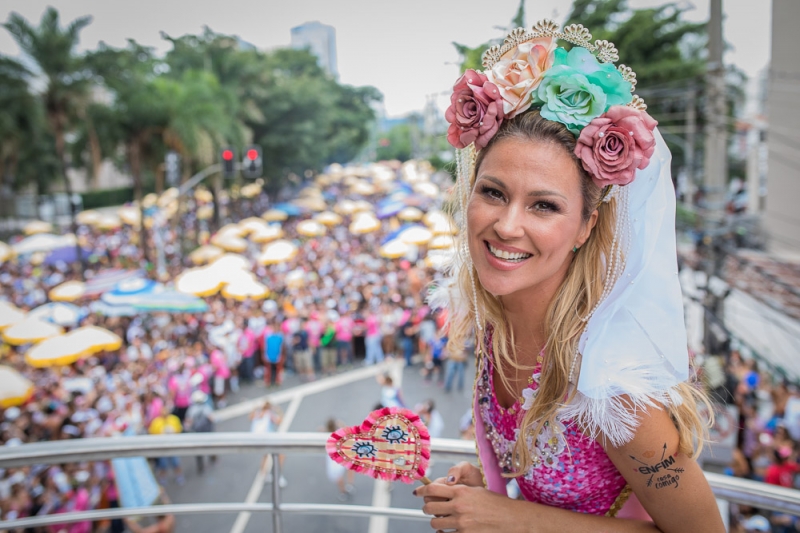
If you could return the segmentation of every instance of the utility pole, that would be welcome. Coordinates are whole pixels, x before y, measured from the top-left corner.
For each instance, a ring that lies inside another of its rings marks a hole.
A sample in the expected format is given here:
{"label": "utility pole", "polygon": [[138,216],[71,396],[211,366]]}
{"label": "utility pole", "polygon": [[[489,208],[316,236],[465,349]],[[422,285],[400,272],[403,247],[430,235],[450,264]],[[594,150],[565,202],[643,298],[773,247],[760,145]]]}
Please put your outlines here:
{"label": "utility pole", "polygon": [[722,271],[724,264],[724,237],[725,195],[728,171],[727,164],[727,119],[725,81],[725,71],[723,61],[724,42],[722,32],[722,21],[723,15],[722,0],[711,0],[708,27],[708,54],[705,113],[706,117],[704,178],[705,192],[705,263],[706,281],[704,335],[704,344],[707,355],[713,355],[712,322],[714,317],[721,322],[723,318],[723,293],[718,290],[712,290],[712,278],[722,278]]}
{"label": "utility pole", "polygon": [[688,191],[690,195],[688,199],[683,200],[689,204],[693,204],[692,199],[697,187],[695,169],[696,165],[695,156],[696,132],[696,87],[693,86],[687,93],[686,110],[686,115],[685,119],[686,125],[684,147],[685,168]]}

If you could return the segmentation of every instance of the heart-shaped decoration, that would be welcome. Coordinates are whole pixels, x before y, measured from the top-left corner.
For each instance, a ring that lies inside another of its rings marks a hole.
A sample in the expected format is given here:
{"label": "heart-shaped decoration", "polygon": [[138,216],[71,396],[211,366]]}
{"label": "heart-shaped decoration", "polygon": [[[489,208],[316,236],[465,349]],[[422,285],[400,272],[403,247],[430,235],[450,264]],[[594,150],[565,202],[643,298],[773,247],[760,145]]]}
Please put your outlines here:
{"label": "heart-shaped decoration", "polygon": [[401,408],[384,408],[372,412],[361,425],[342,428],[332,433],[327,442],[326,449],[330,457],[347,468],[382,480],[391,481],[399,480],[408,483],[424,479],[430,456],[430,435],[418,415],[407,409]]}

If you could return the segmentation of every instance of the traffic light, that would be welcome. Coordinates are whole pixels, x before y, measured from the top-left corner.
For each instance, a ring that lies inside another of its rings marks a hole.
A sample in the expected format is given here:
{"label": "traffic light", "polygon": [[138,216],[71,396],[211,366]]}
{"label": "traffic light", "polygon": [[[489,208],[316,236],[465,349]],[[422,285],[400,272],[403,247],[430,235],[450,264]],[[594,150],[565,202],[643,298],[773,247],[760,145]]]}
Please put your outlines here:
{"label": "traffic light", "polygon": [[242,167],[243,175],[250,179],[255,179],[261,177],[263,167],[262,150],[259,145],[249,145],[245,150]]}
{"label": "traffic light", "polygon": [[224,178],[233,178],[235,175],[236,166],[235,163],[235,153],[234,149],[230,147],[222,148],[221,154],[223,175]]}
{"label": "traffic light", "polygon": [[180,157],[178,153],[174,151],[168,151],[165,156],[165,174],[166,182],[168,187],[174,187],[178,185],[180,181]]}

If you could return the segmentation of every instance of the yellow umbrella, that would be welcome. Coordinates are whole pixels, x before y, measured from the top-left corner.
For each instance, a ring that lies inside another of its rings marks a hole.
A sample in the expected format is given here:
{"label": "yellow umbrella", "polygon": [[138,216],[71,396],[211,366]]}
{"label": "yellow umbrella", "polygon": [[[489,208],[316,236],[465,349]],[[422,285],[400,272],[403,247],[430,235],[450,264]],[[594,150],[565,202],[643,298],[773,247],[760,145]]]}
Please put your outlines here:
{"label": "yellow umbrella", "polygon": [[241,227],[237,224],[227,224],[218,230],[217,235],[232,235],[237,237],[241,237],[246,234],[246,230]]}
{"label": "yellow umbrella", "polygon": [[428,244],[429,249],[449,249],[455,247],[455,239],[450,235],[436,235]]}
{"label": "yellow umbrella", "polygon": [[263,265],[282,263],[291,260],[298,252],[298,247],[291,242],[286,240],[277,240],[266,245],[262,253],[258,258],[258,262]]}
{"label": "yellow umbrella", "polygon": [[430,250],[425,259],[425,265],[430,268],[440,271],[446,270],[453,260],[454,254],[454,250]]}
{"label": "yellow umbrella", "polygon": [[210,296],[217,293],[224,283],[215,272],[208,269],[207,266],[202,268],[197,268],[189,269],[180,274],[175,280],[175,289],[181,292],[201,297]]}
{"label": "yellow umbrella", "polygon": [[253,233],[263,229],[268,225],[264,219],[257,217],[250,217],[243,220],[238,223],[238,226],[242,232],[242,235],[245,235]]}
{"label": "yellow umbrella", "polygon": [[8,327],[12,325],[23,321],[26,317],[26,313],[15,306],[14,305],[4,301],[0,301],[0,330]]}
{"label": "yellow umbrella", "polygon": [[117,214],[123,223],[130,226],[138,227],[141,222],[141,212],[138,206],[122,206],[117,212]]}
{"label": "yellow umbrella", "polygon": [[0,366],[0,408],[5,409],[23,404],[34,392],[34,384],[12,368],[7,366]]}
{"label": "yellow umbrella", "polygon": [[36,343],[55,336],[59,335],[63,332],[62,328],[46,321],[33,318],[26,318],[25,320],[16,323],[4,329],[2,333],[3,339],[8,343],[14,345],[21,345],[29,343]]}
{"label": "yellow umbrella", "polygon": [[231,298],[241,301],[248,299],[264,299],[270,292],[267,286],[253,279],[243,279],[243,280],[230,283],[222,289],[222,295]]}
{"label": "yellow umbrella", "polygon": [[372,213],[362,212],[357,215],[349,227],[350,232],[356,235],[370,233],[378,230],[381,226],[380,222]]}
{"label": "yellow umbrella", "polygon": [[205,189],[199,189],[195,191],[194,196],[197,201],[205,203],[209,203],[213,201],[213,196],[211,192]]}
{"label": "yellow umbrella", "polygon": [[323,198],[319,197],[306,197],[293,200],[291,203],[299,207],[307,209],[307,210],[316,212],[323,211],[327,209],[327,205]]}
{"label": "yellow umbrella", "polygon": [[248,245],[246,240],[229,232],[229,233],[218,234],[211,238],[211,242],[212,244],[230,252],[236,252],[238,253],[246,251]]}
{"label": "yellow umbrella", "polygon": [[222,248],[212,245],[205,245],[196,249],[189,254],[189,257],[195,265],[201,265],[213,261],[221,256],[225,253]]}
{"label": "yellow umbrella", "polygon": [[213,207],[206,205],[207,206],[202,206],[197,209],[197,215],[198,219],[202,220],[206,220],[210,219],[213,215]]}
{"label": "yellow umbrella", "polygon": [[327,226],[335,226],[341,224],[343,220],[341,216],[331,211],[325,211],[320,213],[314,217],[316,221]]}
{"label": "yellow umbrella", "polygon": [[249,238],[254,242],[259,243],[265,243],[284,237],[284,231],[280,226],[274,225],[269,225],[264,228],[256,232],[250,234]]}
{"label": "yellow umbrella", "polygon": [[46,233],[50,233],[53,231],[53,227],[51,223],[37,220],[27,223],[23,228],[23,233],[26,235],[32,235]]}
{"label": "yellow umbrella", "polygon": [[157,202],[158,198],[158,195],[154,193],[148,193],[142,200],[142,204],[145,208],[149,208],[155,206]]}
{"label": "yellow umbrella", "polygon": [[349,215],[355,212],[356,208],[355,201],[345,199],[338,202],[334,207],[334,211],[342,215]]}
{"label": "yellow umbrella", "polygon": [[428,229],[422,226],[413,226],[405,230],[404,230],[398,235],[398,239],[408,244],[412,244],[419,245],[428,243],[433,238],[433,233]]}
{"label": "yellow umbrella", "polygon": [[297,269],[288,273],[285,278],[285,282],[287,287],[294,288],[301,288],[305,286],[307,277],[305,271],[301,269]]}
{"label": "yellow umbrella", "polygon": [[249,271],[251,264],[247,258],[241,255],[232,253],[227,253],[212,261],[208,268],[218,270],[240,270]]}
{"label": "yellow umbrella", "polygon": [[370,212],[374,211],[374,205],[369,202],[365,200],[360,200],[355,202],[354,203],[354,213],[363,212]]}
{"label": "yellow umbrella", "polygon": [[70,302],[80,299],[85,293],[85,283],[77,280],[71,280],[63,283],[50,290],[48,294],[51,301],[58,301]]}
{"label": "yellow umbrella", "polygon": [[94,225],[101,216],[99,212],[95,210],[86,210],[81,212],[76,215],[76,223],[84,225]]}
{"label": "yellow umbrella", "polygon": [[411,206],[402,209],[397,215],[397,217],[404,221],[413,222],[418,221],[423,218],[423,212],[419,209],[415,207]]}
{"label": "yellow umbrella", "polygon": [[325,235],[327,231],[326,227],[322,224],[316,221],[312,220],[304,220],[297,225],[297,232],[301,235],[309,237],[317,237]]}
{"label": "yellow umbrella", "polygon": [[253,198],[259,195],[262,191],[262,186],[257,183],[252,183],[246,185],[242,187],[240,191],[240,195],[245,198]]}
{"label": "yellow umbrella", "polygon": [[3,242],[0,242],[0,266],[6,261],[12,257],[13,253],[12,247]]}
{"label": "yellow umbrella", "polygon": [[393,259],[399,258],[405,256],[409,250],[409,245],[398,239],[394,239],[381,246],[379,253],[382,257]]}
{"label": "yellow umbrella", "polygon": [[288,216],[286,212],[279,210],[271,209],[262,214],[262,218],[268,222],[279,222],[287,220]]}
{"label": "yellow umbrella", "polygon": [[352,193],[366,196],[370,196],[376,193],[376,188],[372,184],[362,181],[360,181],[351,188]]}
{"label": "yellow umbrella", "polygon": [[417,193],[421,194],[430,198],[437,198],[440,193],[438,186],[430,182],[422,182],[414,185],[414,189]]}
{"label": "yellow umbrella", "polygon": [[159,207],[164,208],[168,207],[179,197],[179,191],[176,187],[172,187],[163,192],[156,202]]}
{"label": "yellow umbrella", "polygon": [[122,339],[114,333],[96,326],[86,326],[74,330],[68,333],[49,338],[31,348],[25,355],[25,359],[28,364],[37,368],[68,365],[99,352],[117,350],[122,346]]}
{"label": "yellow umbrella", "polygon": [[120,228],[122,224],[120,218],[115,215],[106,214],[100,217],[95,224],[95,227],[102,230],[111,230]]}

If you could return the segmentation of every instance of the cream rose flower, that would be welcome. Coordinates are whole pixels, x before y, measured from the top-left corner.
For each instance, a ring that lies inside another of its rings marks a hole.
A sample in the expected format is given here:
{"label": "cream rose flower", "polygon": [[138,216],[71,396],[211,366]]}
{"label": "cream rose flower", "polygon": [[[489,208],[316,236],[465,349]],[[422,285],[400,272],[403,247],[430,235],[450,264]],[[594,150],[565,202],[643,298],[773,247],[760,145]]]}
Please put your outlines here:
{"label": "cream rose flower", "polygon": [[503,99],[505,118],[509,119],[527,110],[532,104],[532,92],[537,88],[541,81],[543,73],[552,66],[556,47],[555,40],[551,37],[537,39],[521,44],[505,53],[487,74],[488,79],[497,86]]}

